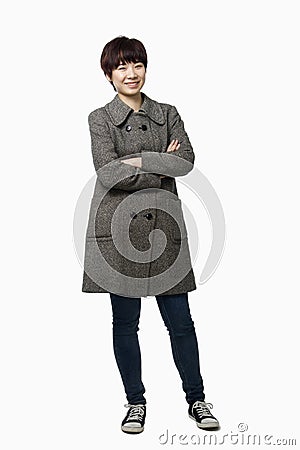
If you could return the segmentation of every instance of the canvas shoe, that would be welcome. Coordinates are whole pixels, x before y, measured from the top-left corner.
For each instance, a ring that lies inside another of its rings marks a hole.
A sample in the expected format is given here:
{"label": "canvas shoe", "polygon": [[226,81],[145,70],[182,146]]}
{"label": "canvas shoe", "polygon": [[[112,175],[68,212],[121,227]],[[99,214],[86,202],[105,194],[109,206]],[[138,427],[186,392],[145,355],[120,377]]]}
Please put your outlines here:
{"label": "canvas shoe", "polygon": [[199,428],[206,429],[219,428],[219,423],[217,419],[211,414],[210,409],[212,409],[213,405],[204,401],[196,401],[189,405],[188,413],[190,418],[196,421],[196,423]]}
{"label": "canvas shoe", "polygon": [[126,433],[141,433],[144,429],[144,425],[146,413],[146,404],[138,404],[134,405],[130,404],[123,405],[129,408],[128,412],[122,422],[121,427],[122,431]]}

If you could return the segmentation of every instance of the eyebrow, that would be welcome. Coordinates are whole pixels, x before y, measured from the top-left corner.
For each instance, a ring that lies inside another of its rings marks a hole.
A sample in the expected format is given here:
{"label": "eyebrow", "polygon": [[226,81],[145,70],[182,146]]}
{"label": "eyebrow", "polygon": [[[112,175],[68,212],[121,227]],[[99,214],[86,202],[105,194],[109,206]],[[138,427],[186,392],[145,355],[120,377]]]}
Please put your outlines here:
{"label": "eyebrow", "polygon": [[[125,62],[120,62],[118,65],[118,66],[123,65],[129,64]],[[131,63],[135,64],[140,64],[143,62],[141,61],[138,61],[134,62]]]}

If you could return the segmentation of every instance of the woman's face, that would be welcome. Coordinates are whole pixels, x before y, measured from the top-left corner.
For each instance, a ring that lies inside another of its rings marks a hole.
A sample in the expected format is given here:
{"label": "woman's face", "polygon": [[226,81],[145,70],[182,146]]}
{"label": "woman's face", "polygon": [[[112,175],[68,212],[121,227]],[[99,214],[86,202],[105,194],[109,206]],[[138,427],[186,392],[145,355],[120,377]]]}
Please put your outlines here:
{"label": "woman's face", "polygon": [[128,63],[120,64],[117,68],[112,71],[112,75],[111,79],[107,74],[106,77],[109,81],[112,81],[118,93],[128,96],[134,95],[138,93],[144,85],[145,81],[146,72],[144,64],[141,62],[134,63]]}

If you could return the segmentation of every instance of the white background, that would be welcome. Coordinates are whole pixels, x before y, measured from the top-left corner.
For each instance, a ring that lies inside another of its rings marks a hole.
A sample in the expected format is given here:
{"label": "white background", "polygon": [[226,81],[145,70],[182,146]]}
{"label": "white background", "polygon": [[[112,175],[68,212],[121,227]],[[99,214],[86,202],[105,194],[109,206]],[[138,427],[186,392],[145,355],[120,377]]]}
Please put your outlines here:
{"label": "white background", "polygon": [[[85,450],[123,448],[183,448],[177,436],[186,434],[186,447],[193,447],[193,434],[204,435],[189,418],[180,379],[172,359],[169,339],[154,298],[143,299],[139,334],[143,361],[143,377],[148,405],[145,431],[139,437],[121,433],[120,423],[127,410],[125,396],[112,351],[110,301],[108,295],[81,293],[82,271],[73,246],[73,215],[78,197],[86,182],[94,175],[87,118],[89,112],[111,100],[115,94],[100,69],[99,60],[104,44],[120,34],[140,39],[147,49],[149,61],[144,92],[155,100],[176,105],[183,119],[196,155],[195,165],[212,183],[224,208],[227,237],[225,251],[218,269],[208,282],[188,295],[199,342],[201,369],[205,384],[206,400],[214,405],[213,411],[220,421],[219,440],[226,433],[238,434],[238,423],[247,423],[249,434],[272,435],[276,438],[298,438],[299,394],[299,315],[299,78],[299,1],[189,1],[39,2],[30,1],[7,4],[1,15],[1,156],[3,160],[1,174],[1,252],[2,266],[0,331],[1,335],[1,419],[0,449]],[[205,211],[198,225],[203,245],[211,238]],[[175,438],[163,445],[158,438],[167,431]],[[237,447],[228,441],[221,448]],[[179,192],[185,190],[178,178]]]}

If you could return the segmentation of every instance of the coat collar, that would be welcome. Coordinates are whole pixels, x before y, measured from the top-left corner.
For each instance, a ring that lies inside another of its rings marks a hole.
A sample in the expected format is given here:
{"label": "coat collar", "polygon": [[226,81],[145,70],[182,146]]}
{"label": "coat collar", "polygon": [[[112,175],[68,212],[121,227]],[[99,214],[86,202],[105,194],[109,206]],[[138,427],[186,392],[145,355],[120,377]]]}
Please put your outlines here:
{"label": "coat collar", "polygon": [[[112,101],[105,105],[105,108],[111,119],[113,123],[117,126],[122,124],[133,109],[123,102],[117,94],[116,94]],[[141,92],[143,98],[143,102],[139,111],[145,112],[147,116],[155,122],[159,124],[164,124],[165,120],[163,112],[161,107],[158,102],[154,101],[145,94]]]}

